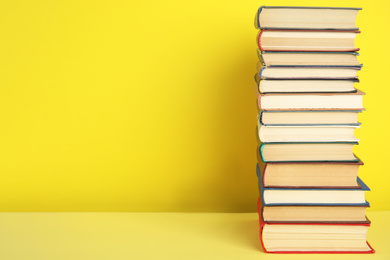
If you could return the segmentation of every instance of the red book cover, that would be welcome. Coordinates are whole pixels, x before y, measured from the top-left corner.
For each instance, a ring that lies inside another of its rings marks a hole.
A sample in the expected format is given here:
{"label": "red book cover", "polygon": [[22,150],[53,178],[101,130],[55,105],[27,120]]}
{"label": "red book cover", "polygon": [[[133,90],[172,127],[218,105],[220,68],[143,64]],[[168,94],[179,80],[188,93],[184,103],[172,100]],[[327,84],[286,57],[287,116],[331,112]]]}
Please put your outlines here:
{"label": "red book cover", "polygon": [[260,232],[259,231],[261,245],[264,251],[264,252],[269,253],[292,254],[361,254],[374,253],[375,251],[367,241],[367,244],[370,249],[369,251],[271,251],[266,248],[263,238],[263,230],[265,225],[287,225],[285,224],[292,225],[349,225],[370,226],[370,224],[362,224],[340,223],[319,223],[315,224],[311,223],[268,223],[264,222],[262,217],[261,210],[262,206],[261,204],[261,200],[259,197],[257,205],[258,207],[259,218]]}

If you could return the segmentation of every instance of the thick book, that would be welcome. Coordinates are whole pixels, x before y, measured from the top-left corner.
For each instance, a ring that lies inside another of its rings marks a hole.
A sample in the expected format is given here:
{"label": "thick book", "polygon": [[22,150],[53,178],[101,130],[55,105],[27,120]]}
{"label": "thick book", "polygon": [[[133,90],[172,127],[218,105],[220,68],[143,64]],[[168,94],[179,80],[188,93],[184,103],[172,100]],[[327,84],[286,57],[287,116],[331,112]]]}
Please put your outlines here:
{"label": "thick book", "polygon": [[260,220],[260,236],[261,242],[264,252],[269,253],[300,254],[298,253],[324,254],[328,253],[333,254],[352,253],[356,254],[363,253],[374,253],[375,251],[367,241],[367,234],[370,224],[358,224],[342,223],[344,224],[320,223],[316,224],[310,223],[265,223]]}
{"label": "thick book", "polygon": [[258,56],[262,66],[275,67],[324,67],[335,68],[362,67],[362,65],[359,61],[357,57],[359,54],[355,52],[322,52],[282,51],[262,51],[258,48]]}
{"label": "thick book", "polygon": [[354,133],[355,129],[361,126],[345,125],[340,125],[318,126],[314,125],[294,126],[265,126],[259,124],[258,128],[258,132],[259,140],[263,143],[299,142],[357,142],[360,140],[355,137]]}
{"label": "thick book", "polygon": [[276,187],[278,188],[264,187],[263,184],[262,178],[259,167],[257,163],[256,171],[258,178],[258,183],[263,205],[266,206],[279,206],[294,205],[298,206],[307,205],[329,205],[351,206],[369,206],[369,203],[365,199],[365,192],[370,190],[366,184],[359,178],[357,180],[359,186],[356,188],[340,189],[342,188],[324,187],[309,188],[303,187],[299,188],[291,187]]}
{"label": "thick book", "polygon": [[358,77],[357,72],[362,69],[360,66],[352,67],[340,67],[336,68],[330,67],[311,67],[307,66],[297,67],[299,66],[291,67],[275,67],[263,66],[261,62],[258,62],[257,67],[258,72],[256,76],[257,82],[261,79],[355,79]]}
{"label": "thick book", "polygon": [[266,93],[268,94],[261,93],[258,97],[258,105],[260,109],[265,110],[364,110],[363,105],[363,97],[365,93],[359,90],[354,93],[282,93]]}
{"label": "thick book", "polygon": [[304,51],[327,52],[354,52],[360,49],[355,47],[355,38],[360,31],[324,31],[302,30],[261,30],[258,36],[258,45],[261,51]]}
{"label": "thick book", "polygon": [[341,161],[356,162],[360,160],[354,155],[353,150],[354,145],[358,145],[358,142],[315,142],[293,143],[288,143],[284,142],[282,143],[262,143],[259,148],[260,155],[263,162],[314,162]]}
{"label": "thick book", "polygon": [[350,8],[328,7],[310,7],[288,6],[261,6],[258,10],[255,19],[255,27],[259,29],[301,29],[324,30],[358,30],[355,24],[357,15],[361,8]]}
{"label": "thick book", "polygon": [[354,88],[354,84],[360,81],[357,79],[293,79],[260,79],[256,73],[255,79],[258,85],[258,89],[259,93],[324,93],[356,93],[358,89]]}
{"label": "thick book", "polygon": [[361,110],[296,110],[261,110],[259,113],[259,123],[262,125],[278,126],[299,125],[354,125],[356,126],[361,124],[358,121],[358,114],[362,112]]}
{"label": "thick book", "polygon": [[259,150],[257,148],[257,158],[263,187],[276,188],[286,187],[293,188],[315,188],[319,187],[334,188],[341,188],[345,189],[352,188],[359,188],[359,185],[357,181],[358,173],[360,166],[364,165],[362,161],[350,162],[280,162],[272,162],[264,163],[261,158]]}
{"label": "thick book", "polygon": [[348,223],[338,224],[324,223],[320,224],[304,223],[265,223],[260,220],[260,236],[261,242],[264,252],[269,253],[280,253],[289,254],[310,253],[315,254],[330,253],[335,254],[350,253],[374,253],[375,251],[367,241],[367,234],[370,224],[352,224]]}

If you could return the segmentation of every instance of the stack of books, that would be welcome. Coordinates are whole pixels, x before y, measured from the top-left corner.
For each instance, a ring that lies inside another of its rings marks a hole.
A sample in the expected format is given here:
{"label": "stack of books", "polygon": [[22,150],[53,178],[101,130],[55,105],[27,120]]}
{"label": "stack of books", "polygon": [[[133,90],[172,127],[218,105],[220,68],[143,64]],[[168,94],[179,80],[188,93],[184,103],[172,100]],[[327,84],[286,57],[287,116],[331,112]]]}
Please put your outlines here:
{"label": "stack of books", "polygon": [[258,53],[260,61],[255,79],[258,87],[258,137],[259,141],[257,173],[260,193],[258,204],[261,243],[265,252],[282,253],[373,253],[374,251],[367,241],[367,233],[370,222],[366,216],[366,210],[369,204],[365,199],[365,191],[370,190],[358,176],[359,167],[363,164],[353,152],[353,148],[359,141],[354,135],[354,130],[359,127],[358,113],[363,111],[363,92],[354,87],[359,81],[357,75],[362,66],[357,58],[359,49],[355,47],[355,38],[359,32],[355,25],[359,8],[305,7],[291,7],[261,6],[256,16],[256,27],[260,29],[258,40]]}

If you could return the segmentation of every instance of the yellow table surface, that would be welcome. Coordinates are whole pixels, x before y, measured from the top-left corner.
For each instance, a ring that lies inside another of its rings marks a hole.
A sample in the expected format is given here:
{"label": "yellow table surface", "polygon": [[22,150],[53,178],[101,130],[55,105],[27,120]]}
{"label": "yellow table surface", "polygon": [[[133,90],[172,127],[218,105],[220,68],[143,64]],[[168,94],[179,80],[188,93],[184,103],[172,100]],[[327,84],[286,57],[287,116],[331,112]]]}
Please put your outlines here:
{"label": "yellow table surface", "polygon": [[[0,259],[4,260],[17,259],[31,260],[36,259],[42,260],[81,259],[138,259],[211,259],[215,260],[222,259],[313,259],[313,255],[280,255],[263,253],[260,248],[257,214],[253,213],[86,213],[0,213]],[[390,211],[375,211],[367,213],[372,222],[368,235],[368,240],[375,249],[377,253],[366,255],[316,255],[314,259],[385,259],[390,260],[390,229],[388,222],[390,218]]]}

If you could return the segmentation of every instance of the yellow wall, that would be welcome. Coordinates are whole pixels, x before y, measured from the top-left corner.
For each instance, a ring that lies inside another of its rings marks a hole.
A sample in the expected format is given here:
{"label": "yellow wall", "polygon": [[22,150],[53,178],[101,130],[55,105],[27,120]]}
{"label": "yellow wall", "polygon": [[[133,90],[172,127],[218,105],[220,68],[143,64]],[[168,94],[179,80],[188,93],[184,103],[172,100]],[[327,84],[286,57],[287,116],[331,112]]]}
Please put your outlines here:
{"label": "yellow wall", "polygon": [[364,101],[367,111],[360,116],[363,127],[356,132],[362,143],[355,150],[366,164],[359,174],[373,190],[366,195],[373,209],[390,209],[389,187],[390,175],[386,166],[389,155],[389,111],[390,89],[387,77],[389,73],[389,3],[378,1],[193,1],[75,1],[14,1],[0,1],[0,211],[254,211],[258,193],[255,174],[256,148],[255,130],[257,113],[253,78],[257,62],[255,38],[257,33],[253,26],[254,15],[260,5],[303,5],[364,7],[357,19],[362,32],[357,41],[364,67],[360,74],[360,88],[368,93]]}

